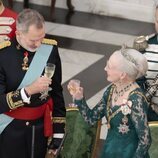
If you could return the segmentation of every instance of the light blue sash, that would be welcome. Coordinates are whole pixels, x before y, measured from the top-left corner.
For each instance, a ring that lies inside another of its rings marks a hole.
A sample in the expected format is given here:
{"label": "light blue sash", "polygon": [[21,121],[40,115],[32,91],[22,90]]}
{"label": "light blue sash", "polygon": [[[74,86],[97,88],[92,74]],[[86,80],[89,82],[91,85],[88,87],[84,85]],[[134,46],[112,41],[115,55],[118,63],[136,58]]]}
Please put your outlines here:
{"label": "light blue sash", "polygon": [[[45,66],[50,55],[52,51],[53,47],[52,45],[46,45],[42,44],[40,48],[39,48],[35,54],[33,59],[30,65],[28,70],[25,75],[21,83],[18,88],[19,89],[25,87],[25,86],[30,84],[36,79],[40,76],[43,71],[44,67]],[[0,134],[1,134],[8,124],[11,123],[14,118],[13,118],[9,116],[4,114],[0,114]]]}

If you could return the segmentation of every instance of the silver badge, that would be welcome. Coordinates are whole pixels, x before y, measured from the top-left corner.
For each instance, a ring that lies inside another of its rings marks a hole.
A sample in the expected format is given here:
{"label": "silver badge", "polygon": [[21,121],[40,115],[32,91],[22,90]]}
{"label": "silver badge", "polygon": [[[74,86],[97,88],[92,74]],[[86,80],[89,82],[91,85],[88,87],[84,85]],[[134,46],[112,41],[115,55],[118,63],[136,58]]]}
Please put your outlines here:
{"label": "silver badge", "polygon": [[125,124],[120,124],[120,126],[118,128],[120,133],[125,134],[127,134],[129,130],[129,126],[128,126]]}

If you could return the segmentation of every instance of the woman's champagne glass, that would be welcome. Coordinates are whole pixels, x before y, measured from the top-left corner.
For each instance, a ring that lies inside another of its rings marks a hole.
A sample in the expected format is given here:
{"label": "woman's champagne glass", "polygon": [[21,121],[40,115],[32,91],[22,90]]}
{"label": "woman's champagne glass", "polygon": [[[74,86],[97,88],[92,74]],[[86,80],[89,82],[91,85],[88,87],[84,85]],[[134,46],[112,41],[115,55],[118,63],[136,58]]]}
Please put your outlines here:
{"label": "woman's champagne glass", "polygon": [[79,88],[80,86],[80,80],[74,79],[73,78],[70,82],[69,87],[68,85],[68,89],[70,93],[72,96],[72,103],[69,104],[70,107],[72,107],[76,106],[74,102],[75,98],[74,100],[73,93],[74,95]]}
{"label": "woman's champagne glass", "polygon": [[[49,78],[52,78],[54,74],[55,70],[55,64],[51,63],[47,63],[45,67],[44,77],[45,76]],[[40,98],[42,99],[40,100],[46,99],[46,98],[48,95],[48,91],[49,91],[53,89],[50,87],[49,86],[49,90],[47,91],[42,92]]]}

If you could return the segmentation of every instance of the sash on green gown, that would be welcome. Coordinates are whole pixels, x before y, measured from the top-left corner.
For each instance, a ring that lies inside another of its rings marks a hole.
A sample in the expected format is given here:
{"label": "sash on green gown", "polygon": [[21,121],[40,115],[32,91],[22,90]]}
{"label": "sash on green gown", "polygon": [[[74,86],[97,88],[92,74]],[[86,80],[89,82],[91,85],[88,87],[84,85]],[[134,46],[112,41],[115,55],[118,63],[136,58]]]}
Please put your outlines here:
{"label": "sash on green gown", "polygon": [[149,125],[151,133],[152,140],[151,147],[149,149],[149,154],[151,158],[158,158],[158,148],[157,150],[158,144],[158,121],[153,121],[149,122]]}

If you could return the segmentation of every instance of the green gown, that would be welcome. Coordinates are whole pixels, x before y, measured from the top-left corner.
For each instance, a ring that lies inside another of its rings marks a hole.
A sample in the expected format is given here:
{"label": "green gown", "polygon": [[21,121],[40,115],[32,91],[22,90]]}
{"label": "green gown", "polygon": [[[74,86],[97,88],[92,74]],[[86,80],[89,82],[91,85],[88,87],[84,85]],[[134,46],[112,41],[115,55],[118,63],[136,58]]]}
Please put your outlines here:
{"label": "green gown", "polygon": [[88,105],[86,103],[85,99],[79,100],[75,100],[75,102],[78,106],[80,112],[86,122],[92,125],[93,125],[99,120],[105,116],[107,119],[109,123],[110,127],[108,131],[107,137],[105,141],[101,155],[101,158],[149,158],[148,151],[149,148],[151,143],[151,139],[150,132],[147,121],[147,116],[148,104],[140,88],[138,88],[131,92],[128,99],[130,110],[128,114],[124,113],[120,110],[122,106],[126,104],[127,106],[128,102],[120,106],[115,106],[111,107],[111,97],[113,92],[114,86],[115,85],[110,85],[105,91],[101,100],[93,109],[89,109]]}

